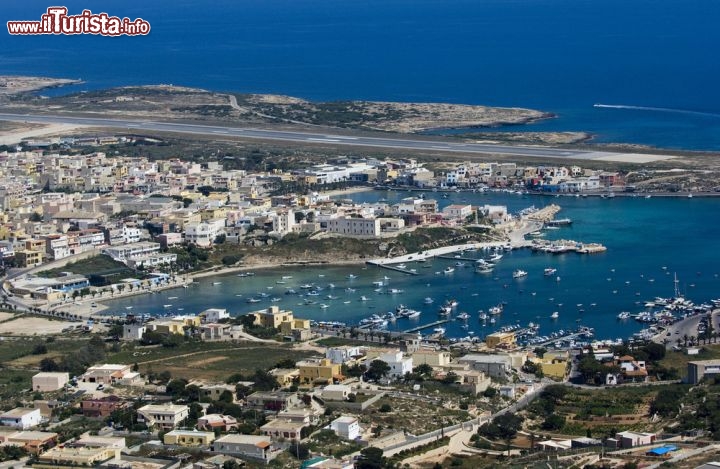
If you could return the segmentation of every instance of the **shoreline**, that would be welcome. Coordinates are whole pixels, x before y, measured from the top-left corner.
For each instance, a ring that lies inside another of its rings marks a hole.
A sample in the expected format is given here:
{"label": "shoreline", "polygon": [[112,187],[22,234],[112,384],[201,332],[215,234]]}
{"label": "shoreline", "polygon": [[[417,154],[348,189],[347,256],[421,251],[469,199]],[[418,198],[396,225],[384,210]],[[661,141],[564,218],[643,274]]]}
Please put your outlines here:
{"label": "shoreline", "polygon": [[525,195],[549,197],[574,197],[585,198],[589,197],[612,198],[617,197],[640,198],[654,197],[673,198],[707,198],[720,197],[720,191],[716,192],[636,192],[614,191],[559,193],[532,191],[524,189],[511,189],[513,188],[499,189],[491,188],[486,190],[455,188],[423,188],[404,186],[391,187],[389,186],[372,186],[371,189],[376,190],[383,190],[391,192],[426,192],[449,193],[455,192],[460,193],[466,192],[477,193],[482,193],[515,192],[520,191],[521,195]]}

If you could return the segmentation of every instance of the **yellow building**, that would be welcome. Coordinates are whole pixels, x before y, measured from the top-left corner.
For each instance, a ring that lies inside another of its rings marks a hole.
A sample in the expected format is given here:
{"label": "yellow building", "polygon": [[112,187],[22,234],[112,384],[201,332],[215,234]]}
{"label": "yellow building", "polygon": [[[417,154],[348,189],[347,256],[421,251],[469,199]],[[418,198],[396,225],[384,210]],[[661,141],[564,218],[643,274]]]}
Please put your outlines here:
{"label": "yellow building", "polygon": [[175,318],[165,321],[161,321],[151,322],[152,326],[156,332],[166,334],[173,334],[184,335],[186,327],[199,327],[201,324],[201,318],[198,316],[187,316],[189,317]]}
{"label": "yellow building", "polygon": [[544,375],[551,378],[562,379],[564,378],[569,367],[569,355],[567,351],[557,352],[546,352],[541,358],[537,358],[533,360],[535,363],[539,364]]}
{"label": "yellow building", "polygon": [[255,324],[265,327],[276,328],[280,328],[281,324],[287,322],[292,324],[294,320],[293,313],[292,311],[282,310],[277,306],[271,306],[265,310],[261,310],[250,313],[255,316]]}
{"label": "yellow building", "polygon": [[66,467],[92,467],[97,465],[102,462],[113,459],[118,459],[120,455],[120,448],[103,447],[99,448],[84,447],[74,448],[58,446],[50,449],[40,455],[38,461],[31,466],[37,468],[55,468],[59,466]]}
{"label": "yellow building", "polygon": [[514,348],[516,343],[515,340],[516,340],[514,332],[494,332],[496,333],[489,334],[486,338],[486,343],[487,347],[491,348],[495,348],[499,347],[504,348]]}
{"label": "yellow building", "polygon": [[335,379],[342,379],[340,364],[334,364],[328,359],[322,359],[318,360],[307,360],[296,363],[296,367],[299,369],[299,380],[301,384],[328,383],[332,384]]}
{"label": "yellow building", "polygon": [[290,369],[278,368],[272,370],[269,372],[276,380],[281,387],[289,386],[294,383],[295,379],[299,379],[300,374],[298,369]]}
{"label": "yellow building", "polygon": [[191,446],[209,446],[215,439],[215,434],[212,432],[205,432],[193,430],[172,430],[164,435],[163,440],[164,444],[168,445]]}
{"label": "yellow building", "polygon": [[33,251],[45,252],[46,248],[46,243],[44,239],[35,239],[34,238],[25,240],[25,249]]}
{"label": "yellow building", "polygon": [[425,364],[435,367],[444,367],[449,365],[451,361],[451,356],[450,352],[429,350],[419,350],[412,353],[413,365],[414,366]]}
{"label": "yellow building", "polygon": [[[202,222],[206,222],[214,220],[223,219],[227,218],[228,209],[224,207],[220,207],[222,208],[217,208],[204,210],[200,212]],[[223,197],[227,197],[224,194]]]}
{"label": "yellow building", "polygon": [[15,256],[20,268],[21,267],[33,267],[42,264],[42,252],[35,251],[29,250],[16,251]]}
{"label": "yellow building", "polygon": [[310,329],[310,319],[303,319],[295,318],[290,321],[285,321],[280,324],[280,330],[282,334],[291,335],[293,330],[302,329]]}

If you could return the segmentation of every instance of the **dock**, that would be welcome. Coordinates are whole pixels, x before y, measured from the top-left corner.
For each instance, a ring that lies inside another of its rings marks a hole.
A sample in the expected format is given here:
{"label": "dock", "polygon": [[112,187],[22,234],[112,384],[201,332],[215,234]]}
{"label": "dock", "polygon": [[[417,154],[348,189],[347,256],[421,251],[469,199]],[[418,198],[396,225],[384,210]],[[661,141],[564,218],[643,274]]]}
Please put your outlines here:
{"label": "dock", "polygon": [[402,269],[394,266],[393,265],[383,264],[372,261],[366,261],[366,264],[391,270],[398,272],[403,273],[410,275],[418,275],[418,273],[406,269]]}
{"label": "dock", "polygon": [[437,255],[439,256],[434,256],[439,259],[444,259],[458,261],[467,261],[474,262],[478,260],[478,258],[473,258],[460,256],[458,255],[453,256],[445,255]]}
{"label": "dock", "polygon": [[433,327],[450,322],[450,320],[448,319],[443,319],[434,322],[413,328],[403,331],[405,333],[411,333],[423,330],[429,328]]}
{"label": "dock", "polygon": [[529,220],[542,222],[545,223],[553,219],[557,213],[562,209],[557,204],[552,204],[529,214],[523,217]]}

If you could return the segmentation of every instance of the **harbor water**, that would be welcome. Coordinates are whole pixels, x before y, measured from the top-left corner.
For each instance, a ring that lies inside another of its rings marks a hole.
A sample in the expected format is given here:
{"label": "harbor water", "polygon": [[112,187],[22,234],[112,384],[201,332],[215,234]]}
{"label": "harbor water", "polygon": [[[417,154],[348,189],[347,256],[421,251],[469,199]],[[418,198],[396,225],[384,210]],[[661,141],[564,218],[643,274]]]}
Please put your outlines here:
{"label": "harbor water", "polygon": [[[566,239],[604,244],[609,249],[603,253],[584,255],[573,253],[558,254],[536,253],[526,248],[505,253],[491,274],[475,273],[473,262],[456,259],[434,259],[424,263],[407,263],[407,268],[417,270],[415,276],[367,265],[288,267],[253,271],[255,275],[239,277],[237,273],[198,279],[191,287],[168,290],[156,294],[130,297],[108,302],[108,314],[145,313],[154,315],[194,314],[211,307],[227,308],[234,316],[274,305],[294,311],[296,316],[321,321],[338,321],[353,325],[372,315],[394,311],[400,304],[422,312],[417,319],[400,319],[389,323],[388,330],[406,330],[439,320],[438,309],[447,299],[459,301],[451,319],[461,312],[470,313],[468,321],[452,320],[444,325],[448,337],[484,336],[505,326],[533,322],[540,325],[540,336],[562,329],[574,329],[580,324],[593,327],[598,338],[625,338],[644,327],[631,319],[618,321],[617,314],[623,311],[637,313],[644,310],[644,300],[674,295],[674,274],[678,276],[680,292],[698,304],[720,296],[720,238],[716,221],[720,219],[720,201],[708,198],[617,197],[613,199],[533,196],[504,193],[449,193],[446,199],[439,193],[427,192],[426,197],[438,199],[440,207],[453,203],[505,205],[514,213],[530,206],[540,207],[553,203],[563,207],[558,217],[572,219],[572,225],[546,231],[542,239]],[[393,203],[412,194],[405,192],[370,191],[346,196],[358,202],[373,202],[383,199]],[[499,304],[504,304],[503,313],[495,316],[495,324],[479,321],[479,313]],[[529,274],[517,279],[511,274],[519,268]],[[544,268],[558,269],[553,276],[544,275]],[[482,257],[487,252],[466,253],[466,257]],[[447,267],[454,267],[453,273],[443,273]],[[306,296],[315,289],[318,295]],[[249,303],[250,298],[261,301]]]}

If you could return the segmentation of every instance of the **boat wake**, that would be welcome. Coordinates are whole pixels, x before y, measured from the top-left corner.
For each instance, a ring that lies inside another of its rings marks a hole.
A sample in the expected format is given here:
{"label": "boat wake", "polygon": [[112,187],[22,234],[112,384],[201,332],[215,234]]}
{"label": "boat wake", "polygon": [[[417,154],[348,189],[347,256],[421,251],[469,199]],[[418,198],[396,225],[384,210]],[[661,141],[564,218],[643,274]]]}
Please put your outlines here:
{"label": "boat wake", "polygon": [[601,104],[594,104],[593,107],[600,108],[618,109],[635,110],[658,112],[673,113],[720,118],[720,114],[716,113],[671,108],[625,105]]}

